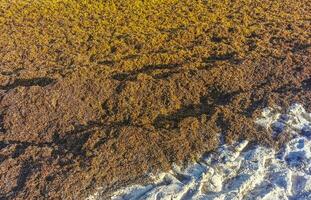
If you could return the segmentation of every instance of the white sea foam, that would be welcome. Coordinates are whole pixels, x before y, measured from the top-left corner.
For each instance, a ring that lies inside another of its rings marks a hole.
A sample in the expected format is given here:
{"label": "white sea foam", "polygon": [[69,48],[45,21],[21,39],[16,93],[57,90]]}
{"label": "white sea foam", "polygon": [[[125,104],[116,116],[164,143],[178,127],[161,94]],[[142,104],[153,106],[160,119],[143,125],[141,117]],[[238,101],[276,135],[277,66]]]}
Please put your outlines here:
{"label": "white sea foam", "polygon": [[[286,131],[294,137],[278,151],[268,148],[256,145],[252,145],[245,141],[228,146],[224,145],[214,152],[203,158],[200,163],[196,163],[183,170],[176,166],[169,172],[160,174],[155,178],[153,183],[144,186],[140,185],[134,185],[115,192],[112,198],[114,200],[127,200],[146,199],[155,200],[162,199],[166,200],[177,199],[217,200],[260,199],[270,200],[285,199],[289,199],[302,200],[311,199],[311,114],[306,112],[301,105],[296,104],[289,108],[287,113],[282,114],[272,109],[265,109],[262,114],[262,117],[256,121],[257,124],[271,130],[273,135],[282,134]],[[88,199],[101,199],[99,195],[94,195]]]}

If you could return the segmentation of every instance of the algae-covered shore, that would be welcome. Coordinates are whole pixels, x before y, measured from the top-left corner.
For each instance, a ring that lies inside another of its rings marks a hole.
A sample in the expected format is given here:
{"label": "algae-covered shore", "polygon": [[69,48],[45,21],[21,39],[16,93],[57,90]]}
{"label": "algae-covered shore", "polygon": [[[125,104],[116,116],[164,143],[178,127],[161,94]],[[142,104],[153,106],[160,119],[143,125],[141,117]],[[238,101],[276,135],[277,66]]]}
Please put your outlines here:
{"label": "algae-covered shore", "polygon": [[217,149],[222,142],[231,143],[243,139],[276,148],[287,139],[286,134],[275,138],[269,133],[256,127],[254,122],[264,108],[280,106],[285,109],[294,102],[301,103],[310,113],[311,91],[311,2],[307,0],[244,0],[240,1],[224,0],[197,1],[187,0],[154,0],[148,1],[130,0],[112,1],[82,0],[38,0],[32,1],[0,0],[0,199],[84,199],[101,186],[104,196],[123,186],[147,181],[147,174],[170,170],[173,163],[186,164],[199,158],[202,154]]}

